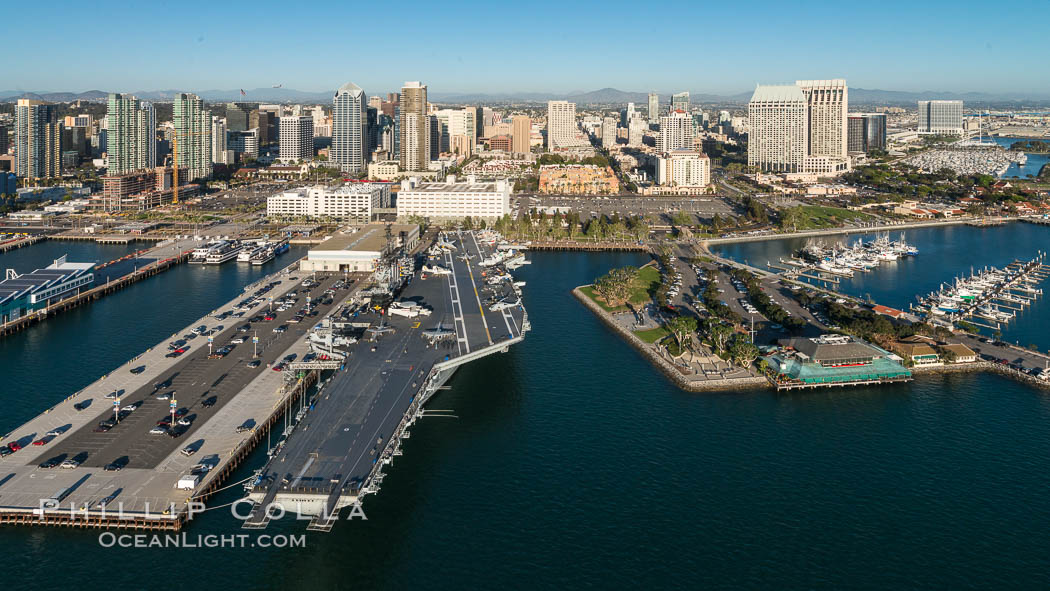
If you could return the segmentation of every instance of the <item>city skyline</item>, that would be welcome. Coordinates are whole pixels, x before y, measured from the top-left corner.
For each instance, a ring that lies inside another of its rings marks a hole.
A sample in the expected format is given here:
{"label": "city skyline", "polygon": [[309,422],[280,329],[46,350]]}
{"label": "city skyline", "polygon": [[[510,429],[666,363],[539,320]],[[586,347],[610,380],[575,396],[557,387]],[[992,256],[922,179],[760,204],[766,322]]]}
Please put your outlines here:
{"label": "city skyline", "polygon": [[[1045,54],[1048,45],[1037,19],[1015,19],[1024,4],[1002,14],[982,14],[982,28],[1011,27],[1009,43],[990,38],[977,40],[967,34],[976,4],[939,2],[917,5],[895,2],[874,12],[866,8],[823,4],[808,6],[763,2],[741,11],[728,6],[679,7],[680,20],[696,23],[696,36],[660,36],[660,23],[630,20],[631,4],[616,4],[599,9],[541,3],[513,19],[493,17],[494,22],[479,21],[477,26],[498,28],[502,43],[483,49],[441,49],[440,30],[461,24],[437,8],[420,4],[413,7],[416,18],[397,22],[400,42],[392,44],[387,27],[361,28],[361,50],[350,67],[339,55],[267,43],[256,29],[227,27],[248,5],[208,5],[209,19],[171,16],[158,7],[143,6],[137,11],[116,10],[108,0],[80,19],[58,19],[48,35],[64,42],[44,43],[25,13],[12,14],[11,38],[15,47],[34,47],[32,63],[11,63],[3,90],[77,92],[96,89],[111,92],[283,87],[310,92],[329,91],[351,78],[371,95],[396,90],[405,79],[425,79],[435,93],[538,92],[566,94],[610,87],[640,92],[685,90],[724,95],[751,91],[756,84],[777,84],[797,79],[846,78],[853,87],[918,92],[997,92],[1050,94],[1050,79],[1029,74],[1035,62],[1024,57]],[[124,45],[142,47],[92,62],[70,59],[72,43],[79,33],[119,26]],[[320,14],[329,22],[340,22],[355,9],[323,1],[302,14],[282,14],[282,27],[312,27]],[[673,68],[652,68],[652,52],[643,50],[659,38],[661,51],[696,56]],[[252,59],[232,60],[233,48],[247,48]],[[157,37],[153,26],[163,18],[167,33]],[[922,27],[892,26],[901,17]],[[591,25],[584,30],[570,25],[586,17]],[[556,8],[563,17],[553,22],[544,16]],[[271,3],[251,4],[253,10],[269,11]],[[59,2],[55,13],[74,8],[71,3]]]}

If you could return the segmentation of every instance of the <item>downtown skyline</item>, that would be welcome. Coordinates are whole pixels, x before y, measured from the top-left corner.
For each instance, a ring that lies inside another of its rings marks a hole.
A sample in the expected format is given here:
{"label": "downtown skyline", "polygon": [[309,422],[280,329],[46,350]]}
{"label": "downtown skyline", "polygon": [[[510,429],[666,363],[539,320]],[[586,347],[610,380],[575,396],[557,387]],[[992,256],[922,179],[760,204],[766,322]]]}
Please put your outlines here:
{"label": "downtown skyline", "polygon": [[[33,47],[34,61],[12,64],[0,86],[5,91],[51,92],[185,90],[266,88],[278,84],[305,92],[328,92],[350,78],[371,94],[396,90],[405,79],[426,79],[436,95],[546,93],[561,96],[611,87],[634,92],[679,90],[725,96],[751,91],[757,85],[831,76],[849,79],[854,88],[953,93],[980,92],[1050,96],[1050,79],[1030,74],[1049,46],[1036,19],[1018,19],[1016,15],[1041,9],[1035,2],[1012,6],[1010,12],[982,14],[983,29],[1010,28],[1010,40],[969,34],[977,4],[934,2],[920,6],[895,2],[876,10],[825,3],[801,7],[763,1],[741,10],[727,6],[676,8],[676,21],[694,23],[683,35],[666,35],[664,17],[637,18],[638,6],[621,3],[604,4],[599,8],[539,2],[522,14],[485,13],[476,5],[477,31],[500,34],[479,36],[457,44],[446,44],[442,29],[460,25],[454,17],[429,5],[409,3],[413,18],[355,30],[361,39],[353,55],[320,50],[322,44],[301,45],[273,42],[262,29],[227,27],[248,9],[248,4],[208,5],[208,18],[170,17],[159,7],[142,6],[137,11],[108,10],[106,0],[91,15],[57,21],[54,29],[42,37],[27,14],[14,14],[10,31],[14,47]],[[141,47],[143,51],[107,52],[92,61],[76,59],[70,50],[79,33],[119,26],[123,45]],[[285,13],[273,24],[272,33],[344,21],[354,9],[322,1],[302,13]],[[265,2],[250,5],[253,11],[278,11],[278,5]],[[58,2],[55,11],[73,10],[72,3]],[[166,23],[160,34],[150,25],[160,20]],[[555,10],[561,16],[553,26],[548,16]]]}

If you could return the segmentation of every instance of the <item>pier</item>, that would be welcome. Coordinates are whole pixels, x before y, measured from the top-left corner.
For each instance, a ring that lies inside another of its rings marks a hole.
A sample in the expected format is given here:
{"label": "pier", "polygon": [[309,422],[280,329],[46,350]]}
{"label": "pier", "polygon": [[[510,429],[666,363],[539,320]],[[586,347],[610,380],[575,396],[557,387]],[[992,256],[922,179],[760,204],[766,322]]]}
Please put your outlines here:
{"label": "pier", "polygon": [[34,235],[26,237],[13,239],[0,242],[0,253],[8,252],[8,251],[31,245],[46,239],[46,236],[40,235]]}

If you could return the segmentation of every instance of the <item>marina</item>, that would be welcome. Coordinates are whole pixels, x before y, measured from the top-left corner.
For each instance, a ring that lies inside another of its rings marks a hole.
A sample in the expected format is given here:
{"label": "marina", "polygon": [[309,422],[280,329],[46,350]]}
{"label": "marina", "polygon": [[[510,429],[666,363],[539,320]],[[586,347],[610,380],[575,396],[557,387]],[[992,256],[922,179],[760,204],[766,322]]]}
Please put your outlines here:
{"label": "marina", "polygon": [[1000,269],[989,267],[955,279],[950,284],[942,284],[940,288],[924,297],[918,297],[919,302],[912,309],[935,323],[947,323],[950,327],[954,322],[963,321],[985,328],[998,331],[1034,302],[1044,292],[1039,286],[1050,274],[1050,268],[1042,263],[1046,255],[1041,252],[1030,261],[1015,261]]}
{"label": "marina", "polygon": [[779,258],[777,263],[767,262],[767,267],[783,272],[784,277],[793,279],[802,278],[825,283],[839,283],[839,277],[851,278],[857,273],[867,273],[877,268],[880,264],[919,255],[918,248],[906,242],[903,232],[897,241],[891,241],[888,235],[880,235],[867,243],[861,238],[851,245],[844,241],[828,245],[823,240],[811,239],[789,259]]}

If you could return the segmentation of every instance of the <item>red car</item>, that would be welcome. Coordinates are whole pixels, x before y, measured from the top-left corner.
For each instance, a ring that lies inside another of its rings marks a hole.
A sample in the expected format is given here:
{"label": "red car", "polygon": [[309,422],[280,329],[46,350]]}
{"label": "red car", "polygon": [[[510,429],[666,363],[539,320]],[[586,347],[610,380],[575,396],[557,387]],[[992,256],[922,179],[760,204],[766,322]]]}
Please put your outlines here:
{"label": "red car", "polygon": [[273,370],[279,372],[283,371],[284,367],[283,364],[279,363],[272,367]]}
{"label": "red car", "polygon": [[7,447],[12,451],[10,452],[15,452],[23,448],[22,447],[17,441],[15,441],[10,443]]}
{"label": "red car", "polygon": [[53,435],[48,435],[33,442],[33,446],[34,445],[40,446],[45,445],[55,438]]}

